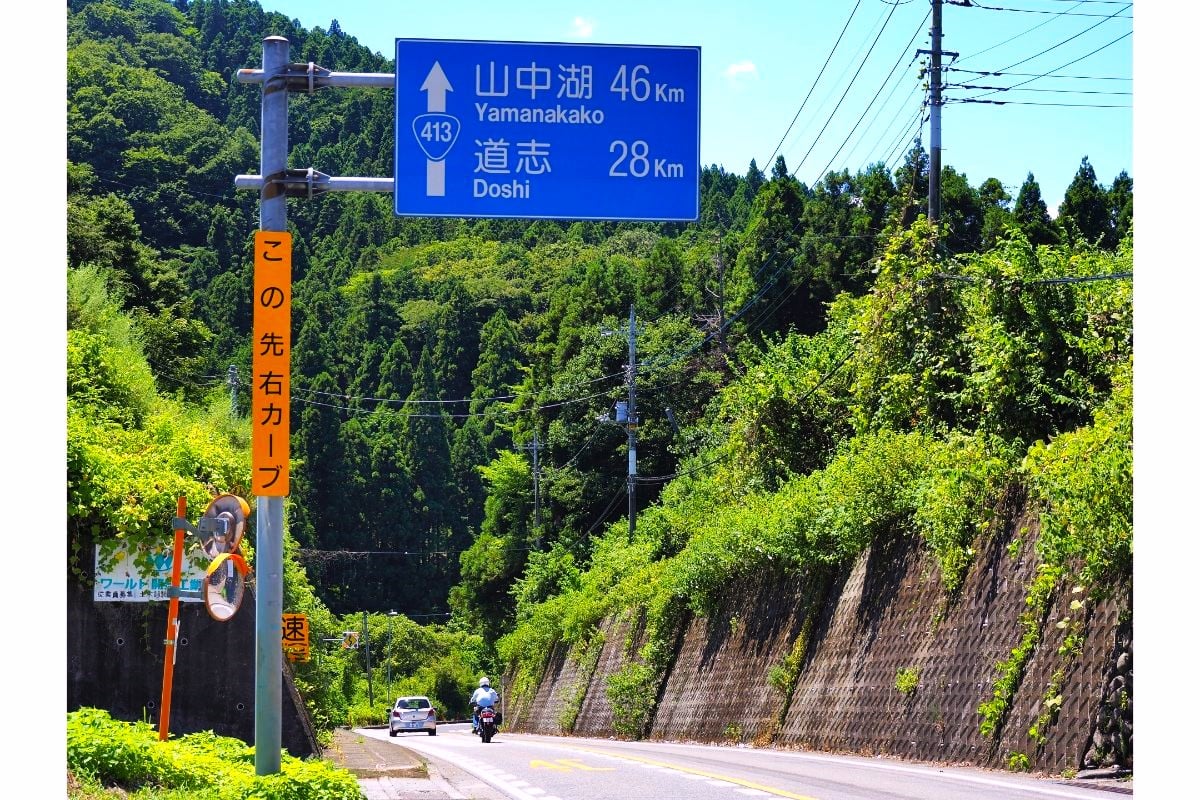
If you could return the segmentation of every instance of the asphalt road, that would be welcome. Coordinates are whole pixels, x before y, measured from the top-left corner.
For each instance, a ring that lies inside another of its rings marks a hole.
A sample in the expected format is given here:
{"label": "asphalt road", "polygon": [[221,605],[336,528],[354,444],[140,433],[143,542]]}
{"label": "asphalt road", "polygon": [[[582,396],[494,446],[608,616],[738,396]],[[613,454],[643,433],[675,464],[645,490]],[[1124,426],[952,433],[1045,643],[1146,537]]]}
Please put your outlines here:
{"label": "asphalt road", "polygon": [[[1115,795],[1050,779],[965,768],[926,766],[888,759],[827,755],[750,748],[544,736],[500,732],[489,745],[469,733],[469,724],[440,724],[438,736],[406,735],[390,740],[432,762],[462,798],[506,798],[513,800],[742,800],[746,798],[786,798],[801,800],[1037,800],[1053,798],[1096,800]],[[355,732],[388,741],[387,730],[363,730]]]}

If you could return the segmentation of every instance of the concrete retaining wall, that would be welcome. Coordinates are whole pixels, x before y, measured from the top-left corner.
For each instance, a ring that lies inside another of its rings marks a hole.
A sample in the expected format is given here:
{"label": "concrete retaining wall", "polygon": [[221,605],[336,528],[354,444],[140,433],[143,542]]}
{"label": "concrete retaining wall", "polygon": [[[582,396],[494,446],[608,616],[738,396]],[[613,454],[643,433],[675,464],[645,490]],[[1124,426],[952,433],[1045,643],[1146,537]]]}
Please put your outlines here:
{"label": "concrete retaining wall", "polygon": [[[979,550],[957,598],[945,595],[934,559],[914,537],[897,537],[870,549],[836,575],[765,579],[759,584],[735,587],[714,617],[686,621],[678,654],[665,678],[648,736],[656,739],[740,742],[840,752],[892,755],[927,761],[1006,766],[1012,754],[1023,754],[1033,769],[1051,772],[1080,768],[1107,748],[1107,760],[1132,768],[1132,629],[1127,617],[1132,604],[1128,586],[1097,606],[1072,612],[1070,602],[1081,597],[1062,586],[1042,627],[1043,635],[1027,664],[1010,710],[994,739],[981,737],[979,705],[992,697],[997,666],[1021,640],[1019,621],[1037,564],[1034,548],[1039,523],[1018,496],[1010,497],[995,534],[976,544]],[[586,678],[587,687],[574,734],[614,736],[605,683],[637,650],[628,646],[630,622],[610,619],[601,627],[606,640],[593,674],[580,677],[579,665],[560,647],[536,696],[512,722],[521,730],[562,733],[557,716],[567,692]],[[771,686],[767,676],[791,652],[807,621],[809,630],[801,670],[790,696]],[[1046,688],[1057,670],[1063,671],[1061,708],[1041,729],[1046,740],[1039,744],[1028,733],[1045,709]],[[1054,623],[1068,616],[1079,620],[1087,636],[1080,655],[1068,659],[1058,652],[1067,632]],[[906,695],[897,688],[897,670],[917,670],[919,686]]]}
{"label": "concrete retaining wall", "polygon": [[[147,720],[158,727],[161,698],[167,602],[134,603],[93,601],[92,590],[70,577],[67,588],[67,711],[89,706],[106,710],[115,718],[127,721]],[[255,600],[249,589],[239,611],[228,622],[213,621],[202,603],[180,602],[180,637],[176,650],[169,730],[174,735],[210,730],[219,735],[233,737],[254,744],[255,645]],[[282,745],[291,755],[302,758],[321,752],[284,662],[281,731]]]}

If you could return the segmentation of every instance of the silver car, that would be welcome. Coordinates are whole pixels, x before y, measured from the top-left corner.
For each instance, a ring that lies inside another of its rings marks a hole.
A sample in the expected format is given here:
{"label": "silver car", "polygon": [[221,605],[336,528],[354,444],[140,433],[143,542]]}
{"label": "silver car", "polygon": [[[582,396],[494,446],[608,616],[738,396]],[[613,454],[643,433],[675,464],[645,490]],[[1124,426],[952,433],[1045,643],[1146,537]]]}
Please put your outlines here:
{"label": "silver car", "polygon": [[436,736],[437,714],[428,697],[422,696],[408,696],[398,698],[394,705],[389,718],[389,735],[395,737],[399,733],[405,731],[425,731],[431,736]]}

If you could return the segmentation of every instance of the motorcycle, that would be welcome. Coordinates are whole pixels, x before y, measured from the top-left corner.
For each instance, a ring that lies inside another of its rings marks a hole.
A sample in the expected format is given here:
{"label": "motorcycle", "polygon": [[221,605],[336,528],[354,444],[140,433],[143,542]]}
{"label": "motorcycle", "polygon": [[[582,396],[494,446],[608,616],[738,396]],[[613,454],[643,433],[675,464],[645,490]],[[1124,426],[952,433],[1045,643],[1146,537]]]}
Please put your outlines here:
{"label": "motorcycle", "polygon": [[479,708],[478,715],[478,721],[477,732],[484,743],[489,743],[495,734],[499,723],[497,712],[491,707]]}

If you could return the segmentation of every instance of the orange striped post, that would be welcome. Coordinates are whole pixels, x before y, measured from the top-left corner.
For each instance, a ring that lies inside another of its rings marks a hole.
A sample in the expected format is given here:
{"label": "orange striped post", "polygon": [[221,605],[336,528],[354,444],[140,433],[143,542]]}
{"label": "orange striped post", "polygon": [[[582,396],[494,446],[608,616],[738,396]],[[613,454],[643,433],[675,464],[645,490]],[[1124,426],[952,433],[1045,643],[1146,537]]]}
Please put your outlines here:
{"label": "orange striped post", "polygon": [[[171,698],[176,641],[178,637],[179,623],[178,617],[181,582],[183,547],[185,532],[181,527],[174,530],[174,543],[170,594],[166,635],[164,642],[165,649],[159,732],[159,741],[166,741],[168,737]],[[179,497],[177,503],[177,518],[186,520],[186,497]]]}

